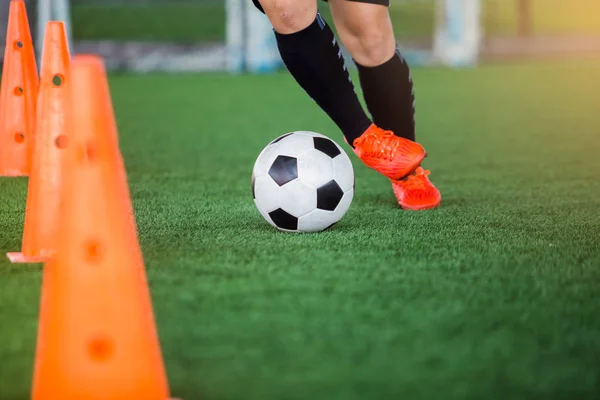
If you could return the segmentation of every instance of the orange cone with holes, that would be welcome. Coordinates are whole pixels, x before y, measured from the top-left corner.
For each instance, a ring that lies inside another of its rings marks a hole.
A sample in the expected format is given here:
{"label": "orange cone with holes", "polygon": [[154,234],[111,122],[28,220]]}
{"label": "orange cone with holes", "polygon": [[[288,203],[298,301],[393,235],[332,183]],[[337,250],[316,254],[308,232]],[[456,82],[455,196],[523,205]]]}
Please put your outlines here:
{"label": "orange cone with holes", "polygon": [[[81,54],[76,57],[80,64],[86,63],[87,68],[78,70],[79,77],[78,82],[78,89],[83,93],[93,93],[99,98],[107,99],[104,101],[100,101],[96,102],[93,108],[84,109],[80,110],[80,117],[94,121],[99,131],[103,132],[104,138],[112,144],[108,147],[114,154],[118,166],[117,173],[125,174],[125,169],[121,155],[120,157],[118,131],[114,111],[111,99],[110,89],[107,80],[104,62],[95,55]],[[122,189],[124,198],[129,198],[129,188],[125,184]],[[126,182],[126,178],[118,181]]]}
{"label": "orange cone with holes", "polygon": [[67,114],[67,86],[70,59],[64,22],[49,22],[46,27],[42,59],[35,134],[36,140],[33,146],[32,168],[30,173],[22,248],[22,252],[7,254],[12,263],[37,263],[45,261],[56,250],[56,231],[59,224],[60,208],[62,197],[62,178],[65,172],[65,150],[68,143],[68,138],[65,133],[65,121]]}
{"label": "orange cone with holes", "polygon": [[11,0],[8,20],[2,79],[0,86],[0,176],[28,176],[30,172],[34,138],[36,103],[39,80],[29,24],[25,6],[23,0]]}
{"label": "orange cone with holes", "polygon": [[127,183],[121,155],[114,139],[103,121],[111,116],[105,111],[112,108],[102,59],[91,56],[76,56],[72,58],[68,84],[70,95],[68,129],[69,145],[66,150],[68,166],[57,252],[44,267],[38,334],[32,395],[32,400],[138,400],[166,400],[170,395],[155,323],[143,259],[135,229],[131,200],[127,194]]}

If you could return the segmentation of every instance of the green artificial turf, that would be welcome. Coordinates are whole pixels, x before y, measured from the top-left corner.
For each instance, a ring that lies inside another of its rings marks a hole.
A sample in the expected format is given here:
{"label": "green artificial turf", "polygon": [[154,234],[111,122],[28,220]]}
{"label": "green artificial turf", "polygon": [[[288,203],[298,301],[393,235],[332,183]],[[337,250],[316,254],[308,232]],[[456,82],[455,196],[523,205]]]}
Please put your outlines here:
{"label": "green artificial turf", "polygon": [[[338,130],[285,73],[270,76],[176,75],[118,76],[110,78],[113,97],[158,327],[172,394],[185,399],[309,399],[313,400],[398,399],[598,399],[600,395],[600,128],[600,63],[592,62],[480,67],[472,70],[415,69],[418,136],[430,153],[425,165],[444,196],[441,208],[425,212],[405,212],[397,208],[388,182],[353,158],[356,174],[356,197],[345,218],[329,232],[305,235],[278,233],[255,210],[250,191],[250,175],[255,157],[270,140],[290,130],[317,130],[342,143]],[[20,249],[27,180],[1,178],[0,189],[0,400],[29,399],[35,345],[41,265],[10,265],[2,254]]]}

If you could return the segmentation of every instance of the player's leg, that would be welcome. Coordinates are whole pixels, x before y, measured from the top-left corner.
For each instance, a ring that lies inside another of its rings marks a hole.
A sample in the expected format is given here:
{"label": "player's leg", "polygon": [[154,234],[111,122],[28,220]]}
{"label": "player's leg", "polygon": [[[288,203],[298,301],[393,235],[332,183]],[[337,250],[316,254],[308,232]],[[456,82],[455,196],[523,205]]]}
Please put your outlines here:
{"label": "player's leg", "polygon": [[313,100],[321,107],[343,132],[346,140],[351,143],[371,126],[372,122],[365,112],[355,92],[337,42],[332,31],[318,12],[316,0],[259,0],[253,0],[255,5],[267,15],[274,29],[279,51],[283,61],[290,73]]}
{"label": "player's leg", "polygon": [[368,118],[359,101],[344,62],[341,51],[332,31],[317,11],[316,0],[259,0],[252,0],[266,14],[274,28],[280,53],[285,64],[296,80],[341,129],[347,142],[355,148],[357,141],[361,143],[359,156],[363,162],[391,179],[399,179],[406,176],[417,168],[425,154],[424,149],[419,144],[396,136],[381,129]]}
{"label": "player's leg", "polygon": [[[388,10],[390,0],[329,0],[334,22],[341,40],[351,54],[357,66],[361,85],[368,109],[377,125],[384,129],[393,131],[396,137],[400,137],[414,141],[415,137],[414,105],[414,94],[412,78],[408,65],[399,52]],[[417,167],[415,171],[402,179],[392,179],[392,187],[400,205],[406,209],[418,210],[432,208],[440,205],[441,197],[439,191],[428,179],[429,172]],[[363,154],[362,147],[369,147],[372,139],[365,135],[363,144],[360,137],[357,142],[355,151],[368,166],[370,161],[377,168],[378,160],[369,160],[368,154]],[[405,153],[406,158],[413,159],[419,155],[418,149],[400,147],[396,150]]]}
{"label": "player's leg", "polygon": [[360,82],[368,109],[375,123],[383,129],[391,130],[397,135],[415,141],[414,104],[413,84],[409,67],[399,52],[388,10],[389,0],[368,0],[362,1],[336,0],[329,0],[332,16],[341,41],[351,54],[357,66]]}

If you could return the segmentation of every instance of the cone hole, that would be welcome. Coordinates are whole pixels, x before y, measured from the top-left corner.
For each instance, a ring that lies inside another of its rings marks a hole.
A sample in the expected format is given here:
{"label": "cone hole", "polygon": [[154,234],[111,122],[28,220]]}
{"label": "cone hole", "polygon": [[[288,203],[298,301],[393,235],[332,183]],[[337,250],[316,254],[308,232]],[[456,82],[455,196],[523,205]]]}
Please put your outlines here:
{"label": "cone hole", "polygon": [[23,93],[23,88],[19,86],[18,86],[14,88],[14,95],[19,96],[21,96]]}
{"label": "cone hole", "polygon": [[64,76],[60,74],[55,74],[52,79],[52,83],[55,87],[59,87],[63,86],[64,82]]}
{"label": "cone hole", "polygon": [[111,354],[112,356],[113,348],[112,343],[108,337],[101,336],[96,338],[91,339],[88,343],[88,352],[91,358],[96,361],[104,361],[110,358]]}
{"label": "cone hole", "polygon": [[18,41],[15,41],[13,45],[14,47],[14,49],[18,50],[23,48],[23,44],[22,42],[17,40]]}
{"label": "cone hole", "polygon": [[88,161],[90,162],[94,162],[96,158],[96,150],[95,146],[91,143],[87,143],[85,147],[85,153]]}
{"label": "cone hole", "polygon": [[19,132],[14,135],[14,139],[16,143],[23,143],[25,139],[25,137],[23,133],[22,133]]}
{"label": "cone hole", "polygon": [[59,149],[66,149],[68,146],[68,137],[65,135],[60,135],[56,137],[55,142],[55,146]]}
{"label": "cone hole", "polygon": [[95,263],[99,261],[101,256],[100,245],[97,241],[93,240],[91,240],[86,243],[85,248],[85,256],[87,261],[90,262]]}

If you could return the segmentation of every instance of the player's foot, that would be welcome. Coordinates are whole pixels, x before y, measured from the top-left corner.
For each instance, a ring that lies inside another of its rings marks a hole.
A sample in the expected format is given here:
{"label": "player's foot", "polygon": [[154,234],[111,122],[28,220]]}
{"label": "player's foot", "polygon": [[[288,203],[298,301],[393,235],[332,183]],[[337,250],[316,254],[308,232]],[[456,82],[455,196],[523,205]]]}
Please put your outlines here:
{"label": "player's foot", "polygon": [[430,181],[428,177],[431,171],[418,167],[414,173],[401,180],[392,180],[392,188],[400,206],[406,210],[425,210],[437,207],[441,202],[441,195],[439,191]]}
{"label": "player's foot", "polygon": [[426,155],[425,149],[419,144],[410,140],[396,136],[393,132],[384,130],[372,124],[361,136],[354,140],[353,144],[356,155],[369,167],[377,171],[392,180],[400,180],[416,170]]}

